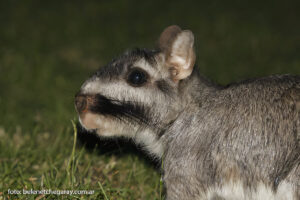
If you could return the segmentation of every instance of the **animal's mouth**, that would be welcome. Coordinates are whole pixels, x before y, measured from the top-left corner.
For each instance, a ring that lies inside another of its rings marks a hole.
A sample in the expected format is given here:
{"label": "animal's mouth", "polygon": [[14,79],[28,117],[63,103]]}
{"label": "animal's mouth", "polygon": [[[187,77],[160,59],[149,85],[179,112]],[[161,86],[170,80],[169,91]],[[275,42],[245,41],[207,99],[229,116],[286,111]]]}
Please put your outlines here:
{"label": "animal's mouth", "polygon": [[149,121],[147,114],[151,108],[137,102],[108,98],[100,94],[95,94],[91,95],[85,94],[80,94],[75,96],[75,106],[77,111],[79,115],[83,115],[86,113],[97,114],[101,116],[115,118],[124,121],[129,120],[141,123],[145,123]]}
{"label": "animal's mouth", "polygon": [[86,121],[81,119],[83,118],[80,116],[78,118],[79,120],[79,124],[80,128],[84,130],[85,131],[89,132],[90,133],[96,133],[99,129],[100,128],[96,128],[94,127],[95,128],[87,126],[89,124],[86,124],[82,121]]}
{"label": "animal's mouth", "polygon": [[109,98],[101,94],[84,94],[80,93],[75,96],[75,104],[76,110],[78,114],[82,125],[88,130],[97,130],[97,132],[102,132],[106,130],[106,132],[114,132],[114,131],[120,122],[132,125],[134,123],[147,125],[147,126],[151,125],[151,122],[147,115],[151,108],[137,102],[122,100],[120,100]]}
{"label": "animal's mouth", "polygon": [[92,111],[87,107],[79,114],[79,118],[80,126],[86,131],[91,133],[95,133],[100,136],[110,137],[115,135],[119,135],[123,132],[122,126],[117,126],[120,124],[117,124],[115,119],[110,117],[111,116],[105,116],[99,113],[96,113]]}
{"label": "animal's mouth", "polygon": [[80,93],[75,96],[75,108],[79,116],[79,121],[82,127],[88,131],[96,131],[100,128],[101,124],[100,125],[99,115],[93,112],[92,113],[92,108],[96,106],[95,104],[97,103],[96,96],[97,95],[84,94],[80,94]]}
{"label": "animal's mouth", "polygon": [[97,129],[99,129],[101,125],[99,122],[101,122],[97,119],[99,119],[99,116],[95,114],[88,112],[80,114],[79,115],[79,121],[82,127],[88,131],[94,132],[92,131],[97,131]]}

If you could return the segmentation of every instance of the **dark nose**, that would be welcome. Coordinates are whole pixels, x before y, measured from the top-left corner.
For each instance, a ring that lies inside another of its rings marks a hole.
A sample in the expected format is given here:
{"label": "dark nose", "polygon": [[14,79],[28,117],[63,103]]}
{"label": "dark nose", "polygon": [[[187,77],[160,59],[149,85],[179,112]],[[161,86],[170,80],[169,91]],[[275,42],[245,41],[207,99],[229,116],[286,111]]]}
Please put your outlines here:
{"label": "dark nose", "polygon": [[75,107],[78,113],[80,113],[84,111],[87,107],[87,100],[86,96],[82,95],[76,95],[75,98]]}

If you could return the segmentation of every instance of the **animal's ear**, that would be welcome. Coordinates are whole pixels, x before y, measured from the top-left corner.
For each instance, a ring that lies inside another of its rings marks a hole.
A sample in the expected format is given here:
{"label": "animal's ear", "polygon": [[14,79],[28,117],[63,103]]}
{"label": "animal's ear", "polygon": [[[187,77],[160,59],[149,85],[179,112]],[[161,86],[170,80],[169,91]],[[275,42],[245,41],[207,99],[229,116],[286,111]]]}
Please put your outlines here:
{"label": "animal's ear", "polygon": [[169,69],[171,73],[172,79],[176,82],[183,79],[187,78],[192,72],[195,62],[196,57],[194,49],[194,36],[192,32],[188,30],[181,30],[181,28],[175,25],[167,27],[160,36],[159,41],[159,47],[162,52],[165,56],[165,64]]}

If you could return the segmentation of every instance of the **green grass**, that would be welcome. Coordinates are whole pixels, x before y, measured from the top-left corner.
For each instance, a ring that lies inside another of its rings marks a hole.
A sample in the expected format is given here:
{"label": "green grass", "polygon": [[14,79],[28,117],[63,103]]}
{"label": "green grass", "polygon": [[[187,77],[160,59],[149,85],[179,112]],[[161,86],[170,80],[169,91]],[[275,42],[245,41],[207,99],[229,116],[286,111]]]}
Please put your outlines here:
{"label": "green grass", "polygon": [[[177,24],[194,32],[196,39],[197,63],[202,73],[217,82],[224,84],[246,78],[285,73],[300,74],[300,36],[298,1],[276,2],[278,1],[263,2],[254,0],[250,3],[235,1],[209,1],[205,2],[191,1],[129,1],[54,1],[34,1],[0,1],[0,185],[0,199],[51,199],[55,198],[66,199],[157,199],[163,199],[159,170],[155,169],[148,158],[127,145],[122,145],[115,149],[105,150],[107,141],[101,142],[95,149],[86,148],[78,143],[74,147],[74,131],[71,121],[76,119],[73,102],[74,95],[87,77],[126,49],[136,47],[154,47],[156,40],[163,28],[172,24]],[[8,189],[28,190],[54,189],[95,190],[94,195],[62,195],[58,196],[48,195],[44,197],[39,195],[7,195]]]}

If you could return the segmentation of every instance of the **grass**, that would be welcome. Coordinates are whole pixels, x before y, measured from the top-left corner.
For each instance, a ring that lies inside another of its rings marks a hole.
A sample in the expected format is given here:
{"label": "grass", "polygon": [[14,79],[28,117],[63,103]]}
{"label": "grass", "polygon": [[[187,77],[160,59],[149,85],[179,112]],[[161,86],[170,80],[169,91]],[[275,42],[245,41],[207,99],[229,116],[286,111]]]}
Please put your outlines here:
{"label": "grass", "polygon": [[[89,135],[82,135],[78,132],[78,142],[71,121],[76,119],[73,103],[74,96],[85,79],[99,68],[126,49],[136,47],[153,47],[162,29],[171,24],[178,24],[193,31],[196,37],[197,63],[202,73],[217,82],[224,84],[246,78],[285,73],[300,74],[300,59],[299,55],[300,41],[299,13],[297,9],[299,5],[299,1],[273,2],[250,1],[251,3],[232,1],[175,1],[171,2],[153,1],[90,1],[86,2],[74,1],[30,1],[0,1],[0,8],[0,180],[0,199],[137,199],[163,199],[163,195],[159,171],[160,165],[147,158],[139,149],[123,141],[100,140]],[[43,189],[62,190],[95,190],[93,195],[10,195],[7,190],[39,190]],[[88,139],[87,145],[81,145]]]}

